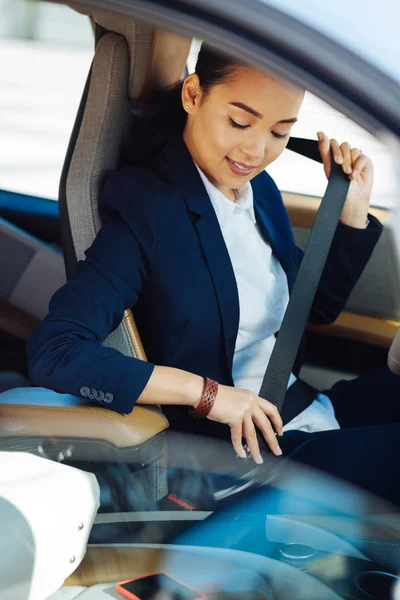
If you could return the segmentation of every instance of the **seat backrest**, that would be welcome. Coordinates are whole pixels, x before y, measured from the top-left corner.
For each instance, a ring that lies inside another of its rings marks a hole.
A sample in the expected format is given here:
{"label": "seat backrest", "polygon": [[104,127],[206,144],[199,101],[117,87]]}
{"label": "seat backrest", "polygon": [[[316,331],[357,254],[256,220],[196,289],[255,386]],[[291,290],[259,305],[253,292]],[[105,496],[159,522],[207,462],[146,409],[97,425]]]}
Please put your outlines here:
{"label": "seat backrest", "polygon": [[[86,7],[78,8],[79,12],[89,15],[105,32],[97,44],[94,58],[79,110],[67,153],[60,185],[60,214],[67,273],[71,274],[77,260],[83,259],[85,250],[91,245],[101,225],[98,209],[98,198],[104,179],[109,172],[119,167],[120,152],[129,128],[132,101],[143,99],[154,90],[178,81],[183,75],[192,39],[168,31],[160,30],[107,11]],[[119,327],[110,334],[104,343],[129,356],[146,359],[131,311],[127,310]]]}

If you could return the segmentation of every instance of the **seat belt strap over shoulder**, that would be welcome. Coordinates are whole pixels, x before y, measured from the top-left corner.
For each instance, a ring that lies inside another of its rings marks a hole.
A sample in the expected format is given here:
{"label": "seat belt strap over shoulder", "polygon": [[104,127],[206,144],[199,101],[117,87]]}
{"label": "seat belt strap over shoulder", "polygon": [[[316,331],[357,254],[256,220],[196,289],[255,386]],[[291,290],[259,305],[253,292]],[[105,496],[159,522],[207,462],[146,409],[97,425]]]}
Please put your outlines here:
{"label": "seat belt strap over shoulder", "polygon": [[[331,153],[331,170],[326,191],[315,219],[309,238],[304,256],[300,265],[283,321],[260,388],[259,396],[276,405],[281,413],[289,380],[314,299],[347,195],[350,182],[347,175],[343,171],[341,166],[337,165]],[[317,142],[298,138],[290,138],[287,148],[296,152],[317,161],[322,162],[319,151]]]}

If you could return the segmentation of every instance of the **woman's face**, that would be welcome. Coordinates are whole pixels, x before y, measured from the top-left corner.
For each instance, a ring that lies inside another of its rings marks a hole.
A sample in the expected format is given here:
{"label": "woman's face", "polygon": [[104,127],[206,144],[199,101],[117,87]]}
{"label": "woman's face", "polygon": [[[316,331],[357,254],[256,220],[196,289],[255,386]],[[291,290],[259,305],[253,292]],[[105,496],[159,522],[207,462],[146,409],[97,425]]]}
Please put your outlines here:
{"label": "woman's face", "polygon": [[212,87],[206,95],[202,95],[198,76],[194,73],[185,79],[182,92],[182,101],[188,117],[183,136],[193,159],[214,185],[228,197],[234,199],[233,189],[239,188],[262,171],[280,155],[286,146],[289,138],[291,127],[296,120],[304,97],[304,91],[287,84],[251,67],[237,66],[231,77],[225,81]]}

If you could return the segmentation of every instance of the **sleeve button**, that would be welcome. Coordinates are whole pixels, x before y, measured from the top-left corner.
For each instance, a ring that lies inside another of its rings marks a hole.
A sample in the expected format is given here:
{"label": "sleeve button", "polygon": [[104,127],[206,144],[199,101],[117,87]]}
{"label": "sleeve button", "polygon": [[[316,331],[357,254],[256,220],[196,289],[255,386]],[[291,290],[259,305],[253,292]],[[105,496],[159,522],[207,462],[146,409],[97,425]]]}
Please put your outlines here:
{"label": "sleeve button", "polygon": [[108,393],[105,394],[104,402],[108,404],[112,403],[114,398],[113,394],[108,392]]}

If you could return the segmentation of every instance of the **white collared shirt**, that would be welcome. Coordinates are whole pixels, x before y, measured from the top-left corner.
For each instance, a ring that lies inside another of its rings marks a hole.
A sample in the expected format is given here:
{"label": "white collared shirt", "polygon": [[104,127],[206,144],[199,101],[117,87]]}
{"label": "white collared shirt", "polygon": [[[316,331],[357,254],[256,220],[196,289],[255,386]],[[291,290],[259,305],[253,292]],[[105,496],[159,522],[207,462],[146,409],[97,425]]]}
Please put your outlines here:
{"label": "white collared shirt", "polygon": [[[288,284],[286,274],[271,248],[261,235],[255,217],[252,185],[248,182],[236,191],[237,201],[231,201],[216,188],[196,165],[201,178],[214,208],[231,261],[238,289],[240,313],[239,325],[233,360],[232,374],[235,387],[250,389],[258,395],[265,371],[275,343],[275,334],[280,328],[289,299]],[[294,429],[312,432],[339,428],[330,399],[319,393],[313,403],[284,427],[284,431]],[[289,380],[288,388],[297,380],[292,372]]]}

